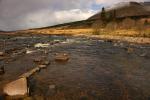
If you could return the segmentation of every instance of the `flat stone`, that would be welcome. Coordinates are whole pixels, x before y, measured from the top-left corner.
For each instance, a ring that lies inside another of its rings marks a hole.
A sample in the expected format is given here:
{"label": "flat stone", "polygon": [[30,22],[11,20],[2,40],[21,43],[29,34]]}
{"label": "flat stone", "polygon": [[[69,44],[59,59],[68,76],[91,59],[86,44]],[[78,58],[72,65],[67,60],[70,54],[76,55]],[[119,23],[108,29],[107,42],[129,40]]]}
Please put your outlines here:
{"label": "flat stone", "polygon": [[56,53],[55,60],[56,61],[64,61],[62,62],[67,61],[69,60],[69,55],[65,53],[58,53],[57,55]]}
{"label": "flat stone", "polygon": [[27,85],[27,79],[25,78],[21,78],[17,80],[7,84],[3,89],[3,91],[6,95],[11,96],[25,96],[29,93],[29,89]]}
{"label": "flat stone", "polygon": [[24,78],[28,78],[29,77],[35,73],[41,70],[39,69],[41,68],[37,67],[27,72],[20,76],[20,77]]}
{"label": "flat stone", "polygon": [[49,65],[50,63],[50,61],[46,60],[44,61],[42,61],[41,64],[44,65]]}
{"label": "flat stone", "polygon": [[0,56],[4,56],[5,54],[5,52],[0,51]]}
{"label": "flat stone", "polygon": [[54,85],[49,85],[49,89],[55,89],[57,87]]}
{"label": "flat stone", "polygon": [[45,65],[39,65],[38,67],[42,69],[48,67]]}
{"label": "flat stone", "polygon": [[38,43],[33,46],[36,48],[46,48],[50,46],[50,44],[46,44],[45,42],[45,44],[41,43]]}

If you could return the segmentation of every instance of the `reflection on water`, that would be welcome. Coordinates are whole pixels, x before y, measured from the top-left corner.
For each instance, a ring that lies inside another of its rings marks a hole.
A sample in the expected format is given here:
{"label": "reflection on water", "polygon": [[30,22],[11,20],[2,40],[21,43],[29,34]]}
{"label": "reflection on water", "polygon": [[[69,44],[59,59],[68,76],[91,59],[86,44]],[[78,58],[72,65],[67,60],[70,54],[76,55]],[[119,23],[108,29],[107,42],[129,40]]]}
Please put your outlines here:
{"label": "reflection on water", "polygon": [[[45,69],[31,77],[29,80],[31,91],[31,96],[35,98],[41,98],[49,100],[49,99],[54,100],[148,100],[150,96],[150,78],[149,80],[150,74],[149,72],[150,68],[150,50],[149,45],[144,45],[142,49],[140,45],[131,45],[125,42],[123,46],[112,46],[115,44],[102,41],[104,40],[91,39],[67,36],[44,36],[34,36],[34,38],[18,38],[16,39],[12,38],[8,39],[6,45],[6,49],[15,48],[23,48],[27,47],[31,49],[35,49],[34,46],[37,43],[44,43],[51,45],[47,48],[39,48],[35,50],[39,51],[34,53],[28,54],[18,55],[14,57],[12,61],[8,61],[5,68],[6,70],[6,74],[0,77],[0,85],[2,86],[9,81],[14,79],[21,74],[32,68],[36,66],[33,61],[33,59],[38,57],[45,56],[51,61],[51,65],[49,65],[47,69]],[[58,63],[54,61],[55,53],[68,53],[70,57],[69,61],[65,63]],[[125,48],[130,47],[134,49],[133,53],[128,54]],[[141,57],[141,53],[146,53],[146,56]],[[47,50],[48,54],[43,53],[42,50]]]}

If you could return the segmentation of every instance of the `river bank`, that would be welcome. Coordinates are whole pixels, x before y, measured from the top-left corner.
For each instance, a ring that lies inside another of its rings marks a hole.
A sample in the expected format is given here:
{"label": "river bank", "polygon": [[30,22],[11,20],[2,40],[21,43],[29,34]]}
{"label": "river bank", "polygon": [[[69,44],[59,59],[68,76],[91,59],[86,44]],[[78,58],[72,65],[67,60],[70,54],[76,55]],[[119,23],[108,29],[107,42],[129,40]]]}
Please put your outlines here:
{"label": "river bank", "polygon": [[42,34],[47,35],[66,35],[71,36],[69,35],[74,36],[82,36],[92,38],[111,40],[123,41],[132,43],[145,44],[150,44],[150,38],[148,37],[150,33],[145,34],[148,36],[146,36],[142,35],[137,32],[138,31],[128,30],[120,30],[108,33],[107,35],[107,33],[99,34],[97,35],[93,34],[93,29],[69,29],[55,28],[51,28],[49,29],[39,29],[27,30],[23,31],[9,32],[11,33],[7,32],[4,34],[10,35],[8,34],[15,35],[17,34],[22,35],[20,34],[24,35],[28,35],[33,34],[33,35],[37,34],[38,35]]}

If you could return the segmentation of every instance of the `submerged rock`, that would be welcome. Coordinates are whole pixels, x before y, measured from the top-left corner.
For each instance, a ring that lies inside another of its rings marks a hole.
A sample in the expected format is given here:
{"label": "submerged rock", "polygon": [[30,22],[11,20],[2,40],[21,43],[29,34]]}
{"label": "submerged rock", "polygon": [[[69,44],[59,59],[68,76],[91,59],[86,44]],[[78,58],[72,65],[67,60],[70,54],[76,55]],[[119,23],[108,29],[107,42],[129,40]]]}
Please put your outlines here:
{"label": "submerged rock", "polygon": [[38,67],[42,69],[45,68],[47,68],[47,66],[45,65],[39,65]]}
{"label": "submerged rock", "polygon": [[3,75],[5,73],[4,66],[1,66],[0,69],[0,75]]}
{"label": "submerged rock", "polygon": [[146,57],[147,55],[147,53],[144,53],[139,56],[141,57]]}
{"label": "submerged rock", "polygon": [[4,88],[3,91],[6,95],[11,96],[18,96],[21,97],[19,96],[23,97],[28,95],[29,91],[29,89],[27,83],[27,79],[25,78],[21,78],[17,80],[7,84]]}
{"label": "submerged rock", "polygon": [[70,60],[69,59],[69,55],[65,53],[58,53],[57,55],[56,53],[55,60],[55,61],[59,61],[62,62]]}
{"label": "submerged rock", "polygon": [[133,53],[134,49],[130,47],[124,49],[126,50],[128,54]]}
{"label": "submerged rock", "polygon": [[110,39],[106,39],[105,42],[113,43],[112,42],[114,41]]}

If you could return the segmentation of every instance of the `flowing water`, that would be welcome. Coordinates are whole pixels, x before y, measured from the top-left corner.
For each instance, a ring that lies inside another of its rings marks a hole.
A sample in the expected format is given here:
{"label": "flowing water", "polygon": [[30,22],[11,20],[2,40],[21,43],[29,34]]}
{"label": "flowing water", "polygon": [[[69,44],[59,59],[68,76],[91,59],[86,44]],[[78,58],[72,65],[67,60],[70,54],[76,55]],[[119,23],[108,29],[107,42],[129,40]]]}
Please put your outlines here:
{"label": "flowing water", "polygon": [[[0,86],[1,92],[3,85],[15,79],[22,74],[35,67],[36,65],[33,60],[33,59],[44,56],[49,59],[51,63],[47,69],[42,70],[38,73],[29,78],[30,94],[34,99],[52,100],[150,100],[150,49],[150,45],[145,45],[133,44],[122,42],[117,44],[121,45],[113,45],[116,43],[107,41],[89,38],[81,37],[66,36],[48,35],[29,35],[25,36],[3,36],[0,40],[0,44],[1,50],[7,50],[10,56],[0,61],[0,65],[5,65],[5,74],[0,76]],[[56,53],[67,53],[70,57],[68,62],[61,63],[55,62],[54,58]],[[29,49],[35,51],[28,54],[22,53],[18,54],[16,53],[25,49]],[[39,43],[44,44],[50,44],[43,48],[35,48],[34,46]],[[126,51],[128,48],[132,48],[131,52]],[[44,53],[46,51],[49,53]]]}

